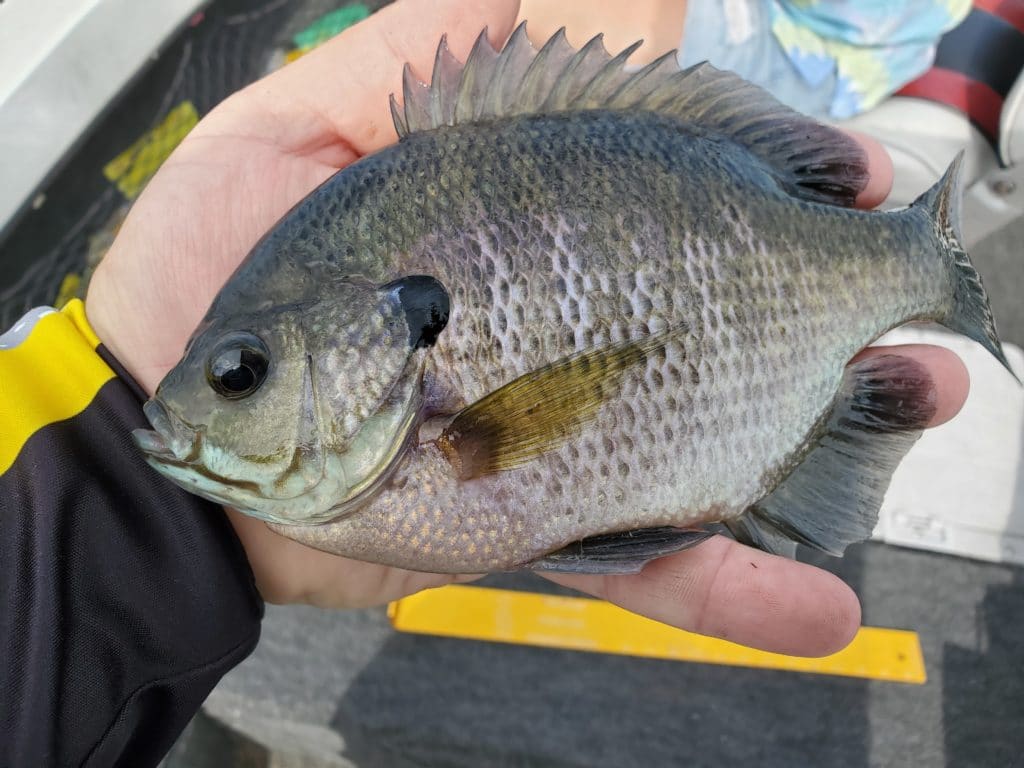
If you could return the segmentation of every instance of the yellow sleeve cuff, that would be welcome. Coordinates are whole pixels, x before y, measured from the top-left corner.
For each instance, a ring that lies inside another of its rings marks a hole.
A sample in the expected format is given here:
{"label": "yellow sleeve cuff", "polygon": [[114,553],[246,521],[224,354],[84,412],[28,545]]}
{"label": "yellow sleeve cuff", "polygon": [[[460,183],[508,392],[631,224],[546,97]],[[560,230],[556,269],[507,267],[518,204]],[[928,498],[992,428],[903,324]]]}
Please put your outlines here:
{"label": "yellow sleeve cuff", "polygon": [[11,467],[26,441],[41,428],[73,417],[85,409],[105,383],[115,377],[115,372],[95,353],[100,341],[88,323],[82,300],[74,299],[60,311],[41,313],[21,340],[12,346],[0,347],[0,475]]}

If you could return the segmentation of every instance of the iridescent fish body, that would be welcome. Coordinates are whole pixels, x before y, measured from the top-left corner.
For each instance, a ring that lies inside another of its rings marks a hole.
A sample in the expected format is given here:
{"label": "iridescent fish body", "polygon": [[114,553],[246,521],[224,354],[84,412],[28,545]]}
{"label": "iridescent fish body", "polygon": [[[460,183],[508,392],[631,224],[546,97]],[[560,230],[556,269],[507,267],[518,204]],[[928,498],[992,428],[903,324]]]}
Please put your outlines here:
{"label": "iridescent fish body", "polygon": [[277,531],[314,547],[363,560],[434,572],[482,572],[526,567],[598,572],[636,571],[645,561],[701,541],[708,523],[722,520],[743,541],[777,552],[796,540],[835,553],[869,536],[892,471],[934,413],[934,387],[926,371],[910,360],[887,355],[848,365],[856,353],[887,330],[912,320],[934,320],[981,342],[1005,364],[983,289],[958,240],[959,162],[913,206],[897,212],[862,212],[851,207],[867,178],[864,153],[848,136],[802,117],[735,76],[704,65],[680,72],[669,56],[636,73],[623,68],[631,49],[612,59],[597,40],[575,52],[559,34],[538,53],[520,28],[499,54],[482,35],[464,67],[441,46],[430,87],[407,75],[403,109],[392,103],[400,142],[345,168],[306,198],[268,233],[220,292],[181,360],[146,407],[155,430],[136,435],[154,467],[185,487],[270,522]]}

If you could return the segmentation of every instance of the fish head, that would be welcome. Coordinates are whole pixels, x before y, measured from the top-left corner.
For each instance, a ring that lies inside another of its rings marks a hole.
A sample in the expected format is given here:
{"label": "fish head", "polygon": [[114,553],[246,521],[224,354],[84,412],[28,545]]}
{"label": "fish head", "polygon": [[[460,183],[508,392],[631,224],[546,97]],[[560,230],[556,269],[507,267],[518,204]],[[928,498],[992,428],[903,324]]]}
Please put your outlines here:
{"label": "fish head", "polygon": [[354,279],[337,280],[321,287],[306,301],[207,318],[190,340],[182,359],[165,377],[143,409],[153,429],[136,431],[133,436],[150,466],[189,491],[265,520],[287,524],[316,523],[336,519],[359,507],[396,467],[420,420],[423,369],[428,351],[447,322],[449,304],[446,289],[433,277],[413,276],[382,285]]}

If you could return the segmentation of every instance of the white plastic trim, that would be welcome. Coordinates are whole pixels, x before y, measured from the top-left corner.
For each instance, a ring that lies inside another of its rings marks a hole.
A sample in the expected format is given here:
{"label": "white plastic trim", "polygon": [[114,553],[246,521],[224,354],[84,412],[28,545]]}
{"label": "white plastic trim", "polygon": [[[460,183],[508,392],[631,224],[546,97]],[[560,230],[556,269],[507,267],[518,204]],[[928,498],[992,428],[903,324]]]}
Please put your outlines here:
{"label": "white plastic trim", "polygon": [[[882,345],[916,343],[935,344],[954,350],[966,364],[971,376],[971,390],[963,410],[949,423],[926,431],[897,469],[881,510],[874,538],[893,544],[989,561],[1024,564],[1024,389],[979,345],[964,337],[925,327],[909,326],[892,331],[877,342]],[[1018,375],[1024,375],[1024,351],[1012,344],[1003,344],[1008,358]]]}
{"label": "white plastic trim", "polygon": [[137,0],[6,0],[0,4],[0,170],[0,232],[10,223],[18,211],[32,199],[42,183],[105,107],[163,43],[203,4],[204,0],[160,0],[154,3]]}
{"label": "white plastic trim", "polygon": [[57,311],[50,307],[38,307],[29,311],[24,315],[8,330],[0,335],[0,350],[13,349],[22,343],[29,335],[40,319]]}

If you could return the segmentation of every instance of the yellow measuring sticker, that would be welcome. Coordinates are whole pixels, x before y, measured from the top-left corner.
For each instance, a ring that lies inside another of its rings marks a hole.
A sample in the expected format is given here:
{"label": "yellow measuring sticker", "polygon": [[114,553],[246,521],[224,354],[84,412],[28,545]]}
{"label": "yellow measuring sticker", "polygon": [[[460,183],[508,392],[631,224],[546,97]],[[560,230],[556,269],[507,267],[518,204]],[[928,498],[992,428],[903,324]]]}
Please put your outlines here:
{"label": "yellow measuring sticker", "polygon": [[192,102],[186,101],[173,108],[160,124],[142,136],[103,168],[104,177],[113,182],[128,200],[133,200],[180,142],[197,123],[200,118]]}
{"label": "yellow measuring sticker", "polygon": [[486,641],[704,663],[784,670],[918,684],[926,683],[926,671],[917,632],[863,626],[849,647],[833,655],[821,658],[794,657],[751,649],[725,641],[687,632],[632,614],[607,602],[585,598],[555,596],[493,588],[453,585],[418,593],[390,604],[387,614],[397,631]]}
{"label": "yellow measuring sticker", "polygon": [[61,307],[65,305],[76,297],[81,286],[81,274],[70,272],[65,275],[59,287],[54,305]]}

